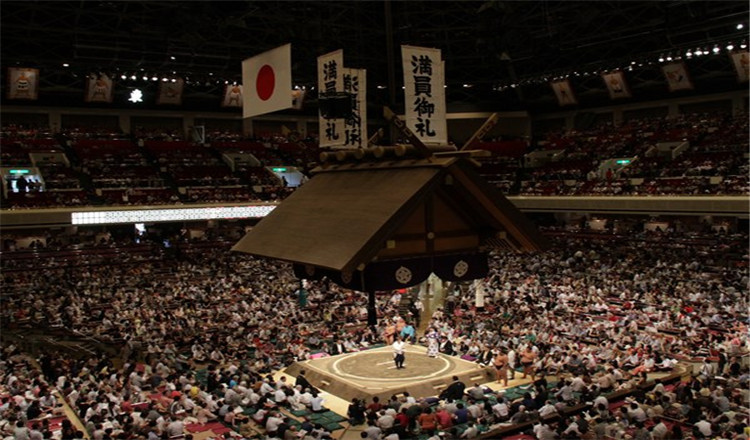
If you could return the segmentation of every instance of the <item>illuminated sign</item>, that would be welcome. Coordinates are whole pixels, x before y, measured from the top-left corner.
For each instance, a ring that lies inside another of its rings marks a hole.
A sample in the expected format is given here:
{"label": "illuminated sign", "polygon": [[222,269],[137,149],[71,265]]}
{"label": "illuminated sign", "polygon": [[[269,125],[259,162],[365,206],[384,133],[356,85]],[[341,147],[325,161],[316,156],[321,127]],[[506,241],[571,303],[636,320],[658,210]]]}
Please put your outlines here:
{"label": "illuminated sign", "polygon": [[13,169],[9,170],[10,175],[11,174],[29,174],[30,172],[30,170],[26,169]]}
{"label": "illuminated sign", "polygon": [[129,101],[133,103],[138,103],[143,102],[143,95],[142,91],[138,89],[135,89],[130,92],[130,96],[128,100]]}
{"label": "illuminated sign", "polygon": [[287,170],[287,168],[283,167],[273,167],[272,170],[274,172],[286,172]]}
{"label": "illuminated sign", "polygon": [[201,208],[167,209],[134,210],[71,212],[71,221],[72,225],[95,224],[141,223],[187,221],[194,221],[218,219],[259,218],[264,217],[274,209],[277,205],[254,205],[250,206],[219,207]]}
{"label": "illuminated sign", "polygon": [[632,161],[628,159],[624,159],[622,160],[617,160],[616,163],[619,164],[626,165],[624,164],[628,164]]}

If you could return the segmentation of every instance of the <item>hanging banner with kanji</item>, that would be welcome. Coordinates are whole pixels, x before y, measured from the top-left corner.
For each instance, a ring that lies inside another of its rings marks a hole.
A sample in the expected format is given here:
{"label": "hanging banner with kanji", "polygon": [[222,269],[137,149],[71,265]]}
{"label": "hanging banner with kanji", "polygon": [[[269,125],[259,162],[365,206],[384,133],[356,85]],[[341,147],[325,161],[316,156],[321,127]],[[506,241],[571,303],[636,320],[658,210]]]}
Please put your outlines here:
{"label": "hanging banner with kanji", "polygon": [[111,103],[113,98],[113,80],[104,74],[97,75],[93,74],[87,77],[86,85],[85,102],[98,102]]}
{"label": "hanging banner with kanji", "polygon": [[182,105],[182,96],[184,85],[184,81],[182,78],[178,78],[173,82],[161,82],[159,85],[159,93],[157,99],[157,105]]}
{"label": "hanging banner with kanji", "polygon": [[630,90],[626,82],[623,72],[619,71],[614,72],[602,73],[602,78],[605,83],[610,95],[610,99],[628,98],[632,97]]}
{"label": "hanging banner with kanji", "polygon": [[557,98],[558,102],[560,106],[576,105],[578,103],[569,80],[565,79],[567,80],[556,81],[549,83],[554,92]]}
{"label": "hanging banner with kanji", "polygon": [[39,69],[29,68],[8,68],[8,84],[7,95],[8,99],[14,100],[18,99],[23,100],[38,100]]}
{"label": "hanging banner with kanji", "polygon": [[401,45],[404,76],[405,94],[405,119],[407,127],[425,144],[447,144],[448,139],[447,132],[445,94],[444,84],[445,80],[444,69],[444,63],[441,57],[441,51],[437,49]]}
{"label": "hanging banner with kanji", "polygon": [[685,64],[681,62],[667,64],[662,66],[662,70],[664,74],[668,84],[670,92],[681,90],[692,90],[694,87],[692,82],[688,75]]}
{"label": "hanging banner with kanji", "polygon": [[342,68],[343,86],[344,92],[350,94],[352,111],[350,117],[344,120],[344,146],[347,148],[360,148],[367,147],[368,136],[367,131],[366,74],[366,69],[362,69]]}
{"label": "hanging banner with kanji", "polygon": [[[318,77],[318,86],[319,102],[321,102],[321,97],[329,98],[338,93],[344,92],[343,73],[344,66],[343,55],[343,50],[340,49],[321,56],[317,57]],[[325,119],[321,111],[319,114],[319,137],[320,147],[343,147],[346,141],[344,132],[345,128],[345,119]]]}
{"label": "hanging banner with kanji", "polygon": [[748,82],[750,79],[750,54],[747,50],[743,52],[735,52],[730,54],[731,58],[736,70],[738,82]]}
{"label": "hanging banner with kanji", "polygon": [[243,108],[243,85],[237,84],[229,84],[231,85],[226,85],[222,99],[221,106],[224,107],[228,107]]}

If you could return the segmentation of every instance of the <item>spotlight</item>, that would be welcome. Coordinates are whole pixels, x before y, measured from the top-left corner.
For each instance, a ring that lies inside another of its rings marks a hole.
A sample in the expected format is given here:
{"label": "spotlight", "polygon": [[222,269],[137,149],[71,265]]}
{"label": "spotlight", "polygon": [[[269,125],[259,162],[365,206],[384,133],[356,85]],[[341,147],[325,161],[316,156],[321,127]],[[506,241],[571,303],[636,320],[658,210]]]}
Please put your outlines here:
{"label": "spotlight", "polygon": [[663,55],[661,55],[658,60],[660,62],[664,62],[665,60]]}
{"label": "spotlight", "polygon": [[169,79],[165,77],[163,77],[162,80],[164,82],[168,82]]}
{"label": "spotlight", "polygon": [[150,79],[153,81],[158,81],[158,77],[154,76]]}
{"label": "spotlight", "polygon": [[704,54],[703,53],[701,49],[699,48],[694,51],[696,52],[694,52],[696,56],[700,56]]}
{"label": "spotlight", "polygon": [[137,79],[136,75],[131,75],[130,79],[132,80],[136,80]]}
{"label": "spotlight", "polygon": [[123,80],[127,79],[127,75],[123,74],[121,76],[122,81]]}
{"label": "spotlight", "polygon": [[148,80],[148,77],[144,75],[142,78],[145,82],[146,81]]}
{"label": "spotlight", "polygon": [[171,78],[171,82],[173,83],[176,83],[177,80],[173,78],[172,80]]}
{"label": "spotlight", "polygon": [[741,49],[745,49],[747,48],[747,44],[743,42],[740,46]]}
{"label": "spotlight", "polygon": [[69,63],[63,63],[62,66],[64,67],[68,67],[70,66]]}
{"label": "spotlight", "polygon": [[173,56],[170,56],[171,61],[172,60],[176,60],[177,59]]}
{"label": "spotlight", "polygon": [[667,56],[666,60],[668,61],[672,61],[672,59],[671,55],[669,56]]}
{"label": "spotlight", "polygon": [[730,51],[734,49],[734,47],[731,43],[726,46],[726,50]]}
{"label": "spotlight", "polygon": [[692,57],[693,54],[689,48],[687,52],[686,51],[686,56],[688,57]]}
{"label": "spotlight", "polygon": [[712,50],[714,54],[718,54],[720,52],[720,48],[717,46],[715,46]]}
{"label": "spotlight", "polygon": [[745,26],[741,23],[739,23],[738,25],[737,23],[736,29],[739,30],[743,29],[744,27]]}

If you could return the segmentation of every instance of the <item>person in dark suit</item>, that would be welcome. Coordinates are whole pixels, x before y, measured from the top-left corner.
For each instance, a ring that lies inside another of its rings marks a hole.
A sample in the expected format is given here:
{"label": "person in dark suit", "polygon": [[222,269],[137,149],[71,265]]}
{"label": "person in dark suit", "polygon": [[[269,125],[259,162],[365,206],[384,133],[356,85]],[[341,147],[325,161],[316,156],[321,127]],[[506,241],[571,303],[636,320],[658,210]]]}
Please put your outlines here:
{"label": "person in dark suit", "polygon": [[337,340],[333,345],[332,343],[330,355],[331,354],[333,356],[345,353],[346,351],[343,341]]}
{"label": "person in dark suit", "polygon": [[463,398],[464,393],[466,386],[464,383],[459,380],[458,376],[453,376],[453,381],[440,395],[440,399],[448,399],[459,400]]}
{"label": "person in dark suit", "polygon": [[439,348],[441,353],[448,355],[455,355],[455,351],[454,351],[452,342],[447,338],[443,337],[440,343],[440,347]]}
{"label": "person in dark suit", "polygon": [[305,376],[306,371],[302,369],[296,378],[295,383],[296,386],[301,386],[303,391],[308,388],[312,393],[313,391],[317,392],[318,390],[309,382]]}

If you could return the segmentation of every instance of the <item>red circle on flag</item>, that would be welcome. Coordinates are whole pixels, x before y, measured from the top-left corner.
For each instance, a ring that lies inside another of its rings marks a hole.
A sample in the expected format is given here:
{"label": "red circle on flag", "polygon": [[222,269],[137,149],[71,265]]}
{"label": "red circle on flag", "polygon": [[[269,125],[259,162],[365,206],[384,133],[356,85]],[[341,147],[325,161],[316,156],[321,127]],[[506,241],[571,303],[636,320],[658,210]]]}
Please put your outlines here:
{"label": "red circle on flag", "polygon": [[266,64],[261,67],[256,78],[256,90],[259,98],[264,101],[268,100],[273,94],[275,83],[275,76],[273,68],[269,65]]}

